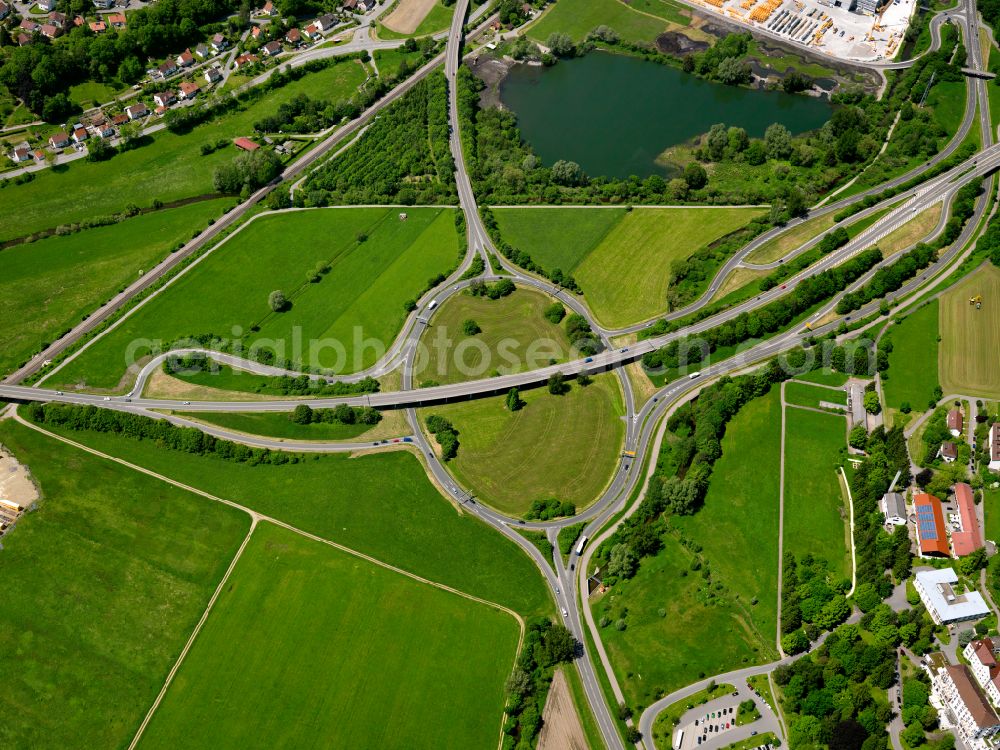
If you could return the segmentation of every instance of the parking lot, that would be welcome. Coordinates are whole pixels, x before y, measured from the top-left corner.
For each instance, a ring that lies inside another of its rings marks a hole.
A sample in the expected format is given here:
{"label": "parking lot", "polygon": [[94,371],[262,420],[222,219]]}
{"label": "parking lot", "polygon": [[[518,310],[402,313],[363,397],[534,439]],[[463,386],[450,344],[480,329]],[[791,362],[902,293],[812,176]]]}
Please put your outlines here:
{"label": "parking lot", "polygon": [[[680,717],[680,723],[674,728],[672,746],[674,750],[718,750],[734,743],[759,736],[762,740],[761,747],[767,748],[767,740],[782,736],[780,724],[764,699],[749,687],[745,681],[735,683],[735,691],[690,709]],[[751,699],[761,716],[755,720],[736,726],[740,702]]]}

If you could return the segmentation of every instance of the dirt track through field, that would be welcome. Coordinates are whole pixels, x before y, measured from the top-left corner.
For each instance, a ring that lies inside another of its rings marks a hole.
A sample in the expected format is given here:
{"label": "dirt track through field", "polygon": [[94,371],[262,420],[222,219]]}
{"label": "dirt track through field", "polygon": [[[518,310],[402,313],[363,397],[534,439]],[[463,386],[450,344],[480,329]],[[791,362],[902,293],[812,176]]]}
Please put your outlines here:
{"label": "dirt track through field", "polygon": [[554,675],[543,713],[543,723],[537,746],[538,750],[587,750],[587,745],[580,720],[573,703],[565,673],[561,668]]}
{"label": "dirt track through field", "polygon": [[434,6],[437,0],[401,0],[396,8],[383,22],[386,27],[393,31],[404,34],[412,34],[418,27]]}

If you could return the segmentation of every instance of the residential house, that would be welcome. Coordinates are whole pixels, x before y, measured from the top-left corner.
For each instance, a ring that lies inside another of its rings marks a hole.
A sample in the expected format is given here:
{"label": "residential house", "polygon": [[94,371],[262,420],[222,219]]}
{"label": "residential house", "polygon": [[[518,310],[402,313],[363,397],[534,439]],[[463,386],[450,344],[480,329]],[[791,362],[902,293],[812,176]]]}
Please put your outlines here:
{"label": "residential house", "polygon": [[40,25],[34,21],[26,18],[21,20],[19,27],[20,29],[28,34],[32,34],[36,32],[40,29]]}
{"label": "residential house", "polygon": [[116,127],[126,124],[130,119],[129,115],[125,113],[121,113],[113,116],[112,120],[112,124]]}
{"label": "residential house", "polygon": [[931,670],[932,689],[945,710],[945,721],[956,729],[958,734],[972,750],[988,750],[991,746],[989,740],[1000,732],[1000,719],[973,678],[969,667],[963,664],[955,665],[947,665]]}
{"label": "residential house", "polygon": [[276,41],[271,41],[264,45],[262,49],[264,54],[270,57],[276,56],[282,52],[282,46],[280,42]]}
{"label": "residential house", "polygon": [[200,91],[200,87],[193,82],[186,81],[181,83],[179,87],[180,91],[180,98],[183,100],[189,100],[194,98]]}
{"label": "residential house", "polygon": [[884,515],[886,524],[895,525],[905,525],[907,522],[907,514],[904,495],[896,492],[892,492],[884,495],[881,500],[881,508]]}
{"label": "residential house", "polygon": [[1000,471],[1000,423],[993,423],[989,431],[988,438],[989,464],[988,468],[993,471]]}
{"label": "residential house", "polygon": [[154,103],[159,107],[168,107],[176,101],[176,96],[173,91],[169,90],[156,93],[153,96]]}
{"label": "residential house", "polygon": [[293,46],[297,46],[302,42],[302,38],[299,28],[292,28],[286,33],[285,38],[286,42]]}
{"label": "residential house", "polygon": [[321,36],[320,31],[316,23],[312,23],[305,28],[302,32],[302,35],[311,40],[316,40]]}
{"label": "residential house", "polygon": [[962,411],[956,407],[948,411],[946,420],[948,429],[951,434],[956,437],[961,436],[963,428],[964,422]]}
{"label": "residential house", "polygon": [[207,59],[212,53],[209,47],[204,43],[200,43],[195,47],[195,52],[200,58]]}
{"label": "residential house", "polygon": [[92,126],[94,133],[103,138],[113,137],[115,131],[112,123],[105,119],[100,119],[92,124]]}
{"label": "residential house", "polygon": [[922,557],[931,556],[951,557],[940,499],[928,494],[921,493],[915,495],[913,500],[916,516],[916,528],[919,551]]}
{"label": "residential house", "polygon": [[183,68],[189,67],[194,64],[195,60],[189,48],[176,57],[177,65]]}
{"label": "residential house", "polygon": [[114,0],[93,0],[93,4],[95,8],[100,9],[106,10],[111,9],[114,5]]}
{"label": "residential house", "polygon": [[917,572],[914,578],[914,586],[933,621],[938,625],[956,622],[978,620],[988,615],[991,611],[978,591],[962,591],[957,587],[958,577],[952,568],[924,570]]}
{"label": "residential house", "polygon": [[83,16],[78,15],[73,18],[73,23],[75,27],[80,27],[85,26],[86,22]]}
{"label": "residential house", "polygon": [[36,149],[34,152],[34,158],[37,163],[41,164],[45,162],[47,156],[45,151],[41,149]]}
{"label": "residential house", "polygon": [[52,24],[42,24],[39,30],[42,35],[50,39],[54,39],[58,37],[60,33],[60,29]]}
{"label": "residential house", "polygon": [[67,19],[63,13],[57,12],[51,12],[48,16],[49,23],[61,30],[65,28]]}
{"label": "residential house", "polygon": [[89,28],[93,33],[97,34],[105,32],[107,28],[106,24],[102,21],[89,22]]}
{"label": "residential house", "polygon": [[45,12],[50,12],[55,10],[57,4],[55,0],[38,0],[37,4],[40,9]]}
{"label": "residential house", "polygon": [[0,20],[2,20],[8,16],[11,10],[11,6],[6,2],[4,0],[0,0]]}
{"label": "residential house", "polygon": [[375,0],[358,0],[357,5],[358,9],[363,12],[366,13],[373,9],[376,5]]}
{"label": "residential house", "polygon": [[988,637],[972,641],[964,648],[963,653],[976,680],[994,704],[1000,704],[1000,665],[997,661],[997,656],[1000,652],[1000,639],[996,640]]}
{"label": "residential house", "polygon": [[51,136],[48,140],[50,146],[55,149],[63,148],[69,145],[70,139],[66,133],[62,132],[57,132]]}
{"label": "residential house", "polygon": [[19,46],[24,46],[33,42],[33,37],[26,34],[22,32],[17,35],[16,39]]}
{"label": "residential house", "polygon": [[269,17],[273,17],[278,15],[278,11],[274,4],[271,0],[267,0],[264,5],[260,11],[258,11],[258,15]]}
{"label": "residential house", "polygon": [[142,102],[129,106],[125,108],[125,112],[129,119],[132,120],[140,119],[147,116],[149,113],[148,107]]}
{"label": "residential house", "polygon": [[344,0],[341,7],[346,11],[355,12],[357,9],[358,4],[358,0]]}
{"label": "residential house", "polygon": [[236,57],[235,62],[235,66],[237,71],[255,64],[259,62],[259,58],[255,54],[245,53]]}
{"label": "residential house", "polygon": [[164,116],[168,110],[168,107],[159,105],[154,108],[154,114],[159,117]]}
{"label": "residential house", "polygon": [[173,59],[169,59],[157,67],[157,72],[159,78],[166,78],[178,72],[178,67]]}
{"label": "residential house", "polygon": [[212,49],[217,53],[227,49],[228,43],[224,35],[220,33],[216,33],[210,41]]}
{"label": "residential house", "polygon": [[234,139],[233,143],[240,149],[250,152],[254,151],[260,148],[259,144],[258,144],[246,137],[238,137]]}
{"label": "residential house", "polygon": [[315,22],[316,27],[322,32],[326,32],[337,26],[337,18],[332,14],[327,13],[318,17]]}
{"label": "residential house", "polygon": [[87,130],[82,125],[78,125],[78,126],[74,128],[73,137],[73,141],[77,143],[81,143],[88,139],[89,135]]}
{"label": "residential house", "polygon": [[253,40],[259,40],[263,35],[264,31],[262,27],[255,25],[251,30],[251,36]]}
{"label": "residential house", "polygon": [[954,442],[946,441],[941,444],[938,455],[947,463],[952,463],[956,461],[958,454],[957,447]]}
{"label": "residential house", "polygon": [[116,14],[111,14],[106,17],[107,23],[117,29],[122,29],[126,27],[127,23],[126,16],[121,13],[114,13]]}
{"label": "residential house", "polygon": [[215,83],[222,79],[222,75],[216,67],[210,67],[205,70],[204,76],[205,80],[209,84]]}
{"label": "residential house", "polygon": [[32,154],[30,148],[25,144],[14,148],[9,157],[14,163],[22,163],[32,160]]}
{"label": "residential house", "polygon": [[953,488],[958,509],[961,529],[952,531],[952,543],[956,557],[962,557],[984,547],[984,543],[976,509],[972,487],[965,483],[957,483]]}

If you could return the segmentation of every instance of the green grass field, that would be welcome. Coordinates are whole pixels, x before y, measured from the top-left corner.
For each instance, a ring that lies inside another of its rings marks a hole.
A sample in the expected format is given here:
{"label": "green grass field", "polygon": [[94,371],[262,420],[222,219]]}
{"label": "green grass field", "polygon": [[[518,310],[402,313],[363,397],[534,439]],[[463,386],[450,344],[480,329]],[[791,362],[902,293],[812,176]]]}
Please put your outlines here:
{"label": "green grass field", "polygon": [[0,569],[4,582],[3,605],[0,609],[0,696],[9,710],[0,727],[0,745],[7,747],[125,747],[160,689],[170,669],[250,526],[249,516],[49,438],[11,421],[0,422],[0,441],[29,466],[43,493],[36,512],[27,514],[3,541]]}
{"label": "green grass field", "polygon": [[[336,208],[284,213],[259,218],[212,253],[200,265],[56,375],[56,380],[101,389],[115,388],[125,371],[125,351],[135,339],[161,340],[164,346],[181,337],[210,333],[231,339],[234,327],[247,334],[243,345],[250,348],[254,341],[278,340],[285,353],[279,359],[351,372],[371,365],[388,349],[407,316],[402,303],[420,292],[428,279],[455,266],[459,253],[453,210],[439,208],[409,209],[407,221],[399,221],[396,208]],[[272,314],[267,298],[272,290],[282,289],[291,300],[290,310]],[[333,267],[317,284],[309,282],[309,275],[320,261]],[[367,241],[357,242],[358,233],[367,233]]]}
{"label": "green grass field", "polygon": [[[969,275],[940,298],[940,344],[939,375],[942,388],[946,394],[956,393],[991,398],[1000,397],[1000,358],[996,355],[1000,347],[1000,270],[988,262]],[[977,295],[982,297],[982,308],[978,309],[968,301]]]}
{"label": "green grass field", "polygon": [[838,372],[834,370],[825,368],[820,368],[800,375],[796,375],[795,379],[807,382],[838,387],[842,386],[847,383],[848,377],[846,374]]}
{"label": "green grass field", "polygon": [[943,127],[950,136],[957,132],[959,126],[964,116],[966,100],[966,85],[964,81],[937,82],[929,94],[926,104],[933,109],[934,120]]}
{"label": "green grass field", "polygon": [[[637,710],[664,694],[703,677],[774,658],[773,635],[776,629],[778,480],[780,401],[777,389],[745,406],[729,425],[722,444],[723,455],[715,465],[705,505],[694,515],[669,519],[684,537],[702,546],[703,567],[711,570],[711,586],[707,585],[701,571],[691,571],[692,552],[671,535],[665,536],[665,548],[654,557],[644,559],[635,578],[618,585],[593,606],[597,619],[606,614],[612,621],[601,633],[629,704]],[[613,624],[627,607],[626,629],[619,632]],[[718,647],[719,634],[725,634],[726,648]]]}
{"label": "green grass field", "polygon": [[784,550],[800,557],[807,553],[826,559],[830,563],[829,570],[835,576],[850,578],[851,568],[849,543],[846,537],[847,515],[836,470],[841,458],[841,449],[846,446],[846,417],[792,408],[786,409],[784,523]]}
{"label": "green grass field", "polygon": [[[611,26],[622,38],[632,41],[653,42],[657,36],[668,29],[668,21],[656,17],[659,13],[646,14],[635,11],[619,0],[563,0],[555,4],[535,23],[528,28],[530,38],[543,42],[554,32],[568,33],[575,41],[582,41],[590,31],[601,25]],[[659,2],[642,3],[651,8],[668,4]]]}
{"label": "green grass field", "polygon": [[703,508],[692,516],[673,519],[684,534],[701,544],[713,570],[720,575],[730,590],[738,592],[744,606],[755,597],[759,602],[752,608],[752,625],[745,629],[763,635],[767,650],[771,648],[776,625],[777,568],[778,471],[780,450],[780,392],[774,387],[768,395],[748,403],[729,424],[722,444],[723,456],[716,462]]}
{"label": "green grass field", "polygon": [[428,585],[268,523],[260,524],[139,744],[143,748],[177,748],[196,736],[201,747],[244,748],[249,746],[431,748],[492,746],[498,735],[504,703],[504,682],[513,664],[520,628],[509,614]]}
{"label": "green grass field", "polygon": [[526,615],[549,613],[552,604],[541,577],[530,559],[514,544],[474,518],[459,512],[431,485],[419,460],[407,451],[381,453],[354,458],[341,454],[310,456],[298,464],[250,466],[221,459],[166,450],[150,443],[102,433],[66,432],[72,439],[164,474],[193,487],[242,504],[324,538],[329,539],[426,578],[509,607]]}
{"label": "green grass field", "polygon": [[232,145],[204,157],[199,151],[203,144],[252,134],[253,123],[265,115],[273,114],[281,104],[302,93],[316,97],[320,95],[333,101],[350,96],[366,78],[361,64],[351,61],[312,73],[271,92],[244,110],[228,112],[182,135],[162,131],[150,137],[151,142],[104,162],[90,163],[83,160],[38,172],[31,183],[5,188],[1,193],[6,215],[14,220],[4,222],[0,228],[0,241],[22,236],[41,230],[123,210],[129,202],[148,207],[155,198],[167,202],[213,192],[212,177],[215,168],[232,160],[240,153]]}
{"label": "green grass field", "polygon": [[429,414],[438,414],[449,419],[458,431],[460,444],[458,456],[447,464],[459,481],[481,501],[506,513],[518,515],[527,511],[533,501],[553,498],[574,503],[580,509],[594,502],[617,468],[624,438],[623,407],[620,389],[613,375],[601,375],[585,388],[573,383],[568,394],[553,397],[545,388],[521,391],[521,398],[527,403],[522,409],[512,413],[507,410],[504,397],[485,398],[474,401],[432,407],[420,410],[421,422]]}
{"label": "green grass field", "polygon": [[638,208],[631,211],[597,208],[558,209],[550,208],[519,208],[494,210],[502,231],[512,245],[526,252],[546,270],[558,268],[575,276],[595,316],[604,326],[617,327],[652,317],[666,309],[666,296],[673,262],[686,258],[705,245],[745,225],[764,211],[752,208]]}
{"label": "green grass field", "polygon": [[894,349],[889,355],[888,379],[883,375],[883,389],[888,408],[898,409],[902,403],[907,402],[918,412],[926,408],[929,401],[933,399],[935,389],[938,385],[938,326],[939,302],[934,300],[909,314],[899,325],[894,324],[888,330]]}
{"label": "green grass field", "polygon": [[350,440],[363,435],[373,429],[373,425],[359,424],[323,423],[298,424],[292,421],[288,413],[255,412],[243,413],[224,412],[216,413],[199,413],[179,414],[183,416],[213,424],[228,429],[258,435],[295,440]]}
{"label": "green grass field", "polygon": [[847,406],[847,393],[843,390],[838,390],[793,382],[788,382],[786,386],[785,399],[787,403],[816,408],[820,408],[820,401]]}
{"label": "green grass field", "polygon": [[[569,342],[563,327],[553,324],[544,317],[544,312],[555,300],[528,287],[522,287],[509,296],[496,300],[463,293],[450,298],[435,312],[420,341],[428,350],[427,367],[414,373],[414,379],[419,383],[431,380],[444,384],[488,377],[495,372],[503,374],[530,370],[549,365],[552,359],[561,362],[568,358]],[[463,331],[463,322],[473,319],[481,329],[480,333],[468,337]]]}
{"label": "green grass field", "polygon": [[0,332],[0,373],[7,373],[92,311],[121,288],[136,279],[140,270],[147,270],[165,257],[177,242],[190,240],[193,229],[204,229],[209,219],[220,217],[225,208],[233,204],[233,199],[217,199],[138,216],[118,224],[14,246],[0,252],[0,319],[5,323]]}
{"label": "green grass field", "polygon": [[983,491],[984,497],[983,502],[985,525],[984,532],[985,538],[995,542],[1000,542],[1000,490],[996,490],[987,487]]}
{"label": "green grass field", "polygon": [[89,81],[69,87],[68,98],[85,109],[94,106],[102,105],[115,99],[117,90],[106,84],[94,81]]}

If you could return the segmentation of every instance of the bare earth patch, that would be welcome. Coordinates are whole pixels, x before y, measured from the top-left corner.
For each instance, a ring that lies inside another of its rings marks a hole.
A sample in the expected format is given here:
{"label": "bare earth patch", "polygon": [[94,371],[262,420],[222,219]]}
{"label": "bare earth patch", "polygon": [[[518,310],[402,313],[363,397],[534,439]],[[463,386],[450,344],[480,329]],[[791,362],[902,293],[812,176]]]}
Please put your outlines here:
{"label": "bare earth patch", "polygon": [[575,709],[564,672],[560,669],[556,671],[548,694],[543,714],[543,724],[537,746],[538,750],[587,750],[587,745],[579,717]]}
{"label": "bare earth patch", "polygon": [[39,498],[39,492],[30,475],[27,466],[22,464],[0,446],[0,497],[27,508]]}
{"label": "bare earth patch", "polygon": [[[145,391],[142,395],[147,398],[154,398],[188,400],[223,401],[263,401],[270,400],[276,397],[255,393],[246,393],[190,384],[166,374],[161,368],[152,373],[147,383]],[[282,397],[282,399],[292,399],[296,396]],[[300,398],[309,398],[304,395]]]}
{"label": "bare earth patch", "polygon": [[396,8],[383,22],[386,27],[395,32],[405,34],[412,34],[435,5],[436,0],[401,0]]}

